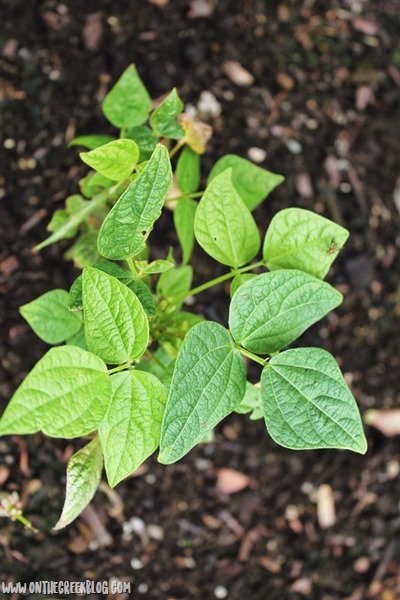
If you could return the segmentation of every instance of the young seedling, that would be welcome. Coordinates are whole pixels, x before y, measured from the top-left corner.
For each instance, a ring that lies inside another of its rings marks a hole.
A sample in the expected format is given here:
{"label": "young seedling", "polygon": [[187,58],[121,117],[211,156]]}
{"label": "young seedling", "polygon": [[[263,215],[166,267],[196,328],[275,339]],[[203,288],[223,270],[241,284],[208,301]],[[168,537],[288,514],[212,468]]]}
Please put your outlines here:
{"label": "young seedling", "polygon": [[[84,270],[69,290],[53,290],[21,307],[21,313],[38,336],[54,346],[43,356],[15,392],[0,421],[0,434],[30,434],[40,431],[49,436],[67,438],[85,437],[89,441],[68,461],[66,501],[56,530],[70,523],[91,500],[99,484],[104,464],[108,482],[112,487],[132,473],[159,448],[158,460],[167,465],[180,459],[205,438],[220,421],[233,412],[249,414],[251,419],[263,418],[270,436],[280,445],[294,449],[339,448],[365,453],[366,443],[358,408],[334,358],[322,348],[288,348],[304,331],[340,304],[343,296],[323,279],[350,234],[347,230],[324,217],[299,208],[282,209],[273,218],[262,241],[252,213],[284,178],[233,154],[221,157],[209,173],[205,190],[200,190],[200,157],[210,136],[210,128],[183,113],[183,105],[175,89],[155,108],[134,66],[128,68],[105,98],[102,109],[106,117],[119,131],[116,136],[88,135],[75,138],[69,145],[86,147],[80,158],[93,169],[80,183],[80,193],[67,198],[64,210],[56,211],[49,225],[50,235],[36,250],[68,237],[75,240],[66,255]],[[233,280],[227,327],[182,309],[185,299],[229,279]],[[151,241],[155,238],[157,222],[164,208],[174,204],[173,220],[180,248],[170,249],[163,259],[153,257]],[[193,273],[190,261],[196,241],[209,256],[226,267],[226,273],[191,289]],[[244,356],[262,367],[259,385],[247,382]]]}

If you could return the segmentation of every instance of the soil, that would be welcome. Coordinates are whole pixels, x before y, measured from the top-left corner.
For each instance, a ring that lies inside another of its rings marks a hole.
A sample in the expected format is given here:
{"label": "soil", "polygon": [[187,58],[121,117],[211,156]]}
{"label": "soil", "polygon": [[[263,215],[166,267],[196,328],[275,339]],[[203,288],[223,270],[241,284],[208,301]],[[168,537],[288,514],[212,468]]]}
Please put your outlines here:
{"label": "soil", "polygon": [[[393,409],[399,402],[400,246],[400,137],[400,5],[398,0],[303,1],[161,0],[108,1],[0,0],[0,93],[2,135],[0,189],[0,405],[2,409],[22,379],[46,350],[19,315],[18,306],[55,287],[67,288],[79,272],[63,259],[64,243],[34,254],[31,248],[45,237],[47,222],[86,171],[75,150],[65,145],[76,134],[110,131],[101,114],[101,99],[127,65],[134,62],[154,98],[176,86],[185,103],[196,104],[202,91],[211,90],[221,105],[221,115],[210,119],[215,132],[203,161],[204,175],[220,155],[231,152],[247,157],[251,147],[267,152],[261,165],[287,178],[255,215],[263,232],[276,211],[287,206],[302,206],[345,224],[352,236],[327,278],[346,295],[341,307],[306,333],[296,344],[323,346],[337,358],[361,409]],[[33,533],[4,518],[0,524],[0,580],[5,581],[115,579],[132,583],[132,593],[114,597],[175,600],[220,598],[349,600],[400,598],[400,478],[399,436],[388,437],[366,425],[369,449],[365,456],[335,451],[294,452],[275,446],[262,424],[238,415],[226,419],[216,430],[214,442],[197,448],[178,463],[164,468],[153,457],[134,475],[111,492],[104,484],[83,516],[58,534],[50,531],[62,509],[66,462],[80,441],[52,440],[40,434],[0,440],[0,489],[20,493],[26,515],[40,532]],[[198,297],[195,310],[226,323],[226,289],[217,288]],[[227,73],[226,61],[238,61],[252,76],[252,83],[237,85]],[[323,491],[331,491],[336,511],[335,523],[326,528],[321,515]],[[199,251],[194,260],[199,284],[215,266]],[[226,477],[230,483],[242,481],[242,491],[226,490]],[[165,230],[165,247],[172,234]]]}

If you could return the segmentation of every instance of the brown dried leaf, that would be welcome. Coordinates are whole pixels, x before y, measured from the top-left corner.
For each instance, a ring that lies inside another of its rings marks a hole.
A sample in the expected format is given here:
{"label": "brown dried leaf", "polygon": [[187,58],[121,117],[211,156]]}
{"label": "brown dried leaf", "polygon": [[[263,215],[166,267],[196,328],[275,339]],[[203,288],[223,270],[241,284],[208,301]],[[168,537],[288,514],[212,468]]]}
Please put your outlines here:
{"label": "brown dried leaf", "polygon": [[317,516],[319,525],[322,529],[326,529],[331,527],[336,523],[335,505],[333,497],[333,492],[331,486],[327,484],[322,484],[317,491]]}
{"label": "brown dried leaf", "polygon": [[254,81],[253,75],[242,66],[238,61],[231,60],[229,61],[225,61],[222,66],[222,69],[226,76],[234,83],[239,86],[247,86],[251,85]]}
{"label": "brown dried leaf", "polygon": [[102,23],[103,13],[100,11],[87,15],[85,24],[82,31],[82,35],[84,40],[85,47],[89,50],[97,50],[100,42],[103,31],[103,21]]}
{"label": "brown dried leaf", "polygon": [[291,91],[294,87],[295,86],[295,82],[293,78],[288,74],[284,72],[281,72],[277,74],[276,79],[277,83],[285,90],[287,91]]}
{"label": "brown dried leaf", "polygon": [[147,0],[148,2],[149,3],[159,7],[162,8],[168,5],[169,1],[170,0]]}
{"label": "brown dried leaf", "polygon": [[372,86],[366,84],[357,87],[356,92],[356,108],[360,111],[364,111],[368,105],[373,103],[374,99],[374,91]]}
{"label": "brown dried leaf", "polygon": [[217,471],[217,480],[216,484],[219,490],[226,494],[233,494],[239,492],[243,490],[249,486],[250,480],[246,475],[236,470],[228,468],[222,468]]}
{"label": "brown dried leaf", "polygon": [[365,413],[364,418],[365,423],[376,428],[384,435],[388,437],[394,436],[400,434],[400,409],[381,409],[379,410],[369,410]]}
{"label": "brown dried leaf", "polygon": [[206,149],[206,145],[212,134],[212,127],[200,121],[195,121],[187,113],[183,113],[176,118],[185,132],[185,140],[188,146],[198,154],[203,154]]}
{"label": "brown dried leaf", "polygon": [[311,179],[309,174],[305,172],[297,174],[295,182],[297,190],[301,197],[308,199],[313,198],[313,189]]}
{"label": "brown dried leaf", "polygon": [[378,27],[376,23],[365,19],[360,17],[358,17],[354,19],[353,23],[353,27],[357,30],[366,35],[375,36],[378,32]]}
{"label": "brown dried leaf", "polygon": [[202,18],[211,16],[215,9],[214,3],[209,0],[191,0],[190,5],[190,9],[187,15],[190,19],[198,18]]}

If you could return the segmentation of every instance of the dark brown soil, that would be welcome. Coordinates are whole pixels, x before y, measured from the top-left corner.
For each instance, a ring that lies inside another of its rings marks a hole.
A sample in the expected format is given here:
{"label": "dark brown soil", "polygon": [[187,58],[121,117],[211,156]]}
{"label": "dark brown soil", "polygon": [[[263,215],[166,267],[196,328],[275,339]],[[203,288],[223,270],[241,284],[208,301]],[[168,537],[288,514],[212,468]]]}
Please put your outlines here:
{"label": "dark brown soil", "polygon": [[[203,162],[205,175],[218,157],[230,151],[246,157],[250,147],[263,148],[268,154],[262,166],[285,175],[286,181],[256,213],[263,232],[277,209],[300,205],[342,222],[352,234],[328,278],[346,294],[342,307],[299,339],[298,345],[318,345],[331,351],[340,363],[363,414],[369,408],[394,408],[399,402],[400,334],[399,235],[400,7],[398,0],[328,1],[170,0],[163,9],[154,1],[0,0],[0,95],[2,131],[0,193],[0,404],[2,409],[22,379],[46,349],[19,316],[18,306],[55,287],[67,288],[78,272],[61,258],[66,247],[61,244],[34,255],[30,249],[45,237],[45,225],[85,171],[73,149],[66,149],[66,142],[76,133],[108,132],[99,106],[103,95],[128,64],[134,62],[154,98],[176,86],[185,102],[197,103],[201,91],[211,90],[223,107],[221,116],[213,120],[214,134]],[[88,512],[59,534],[50,532],[62,508],[66,461],[80,442],[54,440],[38,435],[0,440],[0,488],[21,493],[26,514],[41,533],[34,534],[3,518],[0,524],[0,577],[1,581],[117,579],[132,582],[132,598],[176,600],[217,598],[267,600],[307,598],[318,600],[399,599],[400,520],[399,437],[388,438],[366,426],[369,448],[365,456],[336,451],[294,452],[275,446],[261,422],[233,415],[218,427],[213,443],[195,449],[178,464],[164,468],[151,458],[137,476],[120,484],[112,495],[103,486]],[[317,492],[324,483],[332,487],[337,523],[322,529],[316,507]],[[199,297],[196,309],[224,322],[226,318],[226,295],[218,288]],[[232,495],[222,491],[220,482],[221,468],[233,469],[249,477],[247,488]],[[254,84],[238,87],[225,73],[224,62],[238,60],[254,77]],[[213,265],[199,252],[196,259],[197,282],[204,281]],[[200,5],[211,7],[209,17],[192,18]],[[109,532],[109,545],[101,545],[101,526]]]}

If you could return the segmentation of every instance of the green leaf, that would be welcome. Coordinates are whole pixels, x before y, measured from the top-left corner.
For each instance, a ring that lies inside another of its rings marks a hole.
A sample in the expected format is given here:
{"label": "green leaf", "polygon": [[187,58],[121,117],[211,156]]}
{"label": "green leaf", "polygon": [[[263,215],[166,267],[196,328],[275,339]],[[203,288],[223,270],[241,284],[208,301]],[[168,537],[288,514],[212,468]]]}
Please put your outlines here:
{"label": "green leaf", "polygon": [[334,358],[327,352],[319,348],[300,348],[288,350],[273,357],[263,370],[261,381],[261,390],[264,413],[267,429],[274,441],[287,448],[296,449],[339,448],[348,449],[363,454],[367,451],[367,445],[358,408]]}
{"label": "green leaf", "polygon": [[193,269],[189,264],[184,266],[178,267],[162,273],[157,283],[156,290],[157,295],[163,297],[169,297],[180,296],[187,293],[190,289],[193,275]]}
{"label": "green leaf", "polygon": [[[51,232],[55,232],[64,226],[68,222],[70,217],[88,205],[88,202],[82,198],[79,194],[75,194],[66,198],[65,203],[65,209],[56,210],[47,226],[47,230]],[[64,235],[65,239],[73,237],[76,233],[79,226],[79,222],[73,227],[69,228]]]}
{"label": "green leaf", "polygon": [[61,289],[55,289],[42,295],[31,302],[20,307],[20,313],[28,323],[35,333],[44,341],[49,344],[57,344],[62,342],[79,331],[82,325],[81,316],[70,312],[68,308],[68,292]]}
{"label": "green leaf", "polygon": [[174,88],[169,94],[152,113],[150,119],[150,123],[157,136],[175,139],[183,138],[184,131],[175,118],[183,111],[183,104],[177,93],[176,88]]}
{"label": "green leaf", "polygon": [[122,260],[128,257],[136,256],[145,246],[146,240],[152,229],[155,222],[160,216],[164,201],[172,186],[172,172],[167,148],[163,144],[158,144],[145,168],[123,194],[105,219],[99,233],[98,245],[99,253],[107,258]]}
{"label": "green leaf", "polygon": [[279,211],[272,220],[266,233],[263,250],[263,258],[270,270],[283,269],[299,269],[307,272],[321,279],[325,277],[338,252],[342,248],[350,233],[346,229],[327,219],[308,210],[297,208],[290,208]]}
{"label": "green leaf", "polygon": [[114,185],[115,182],[99,173],[94,173],[86,176],[79,181],[80,188],[83,195],[88,198],[92,198],[106,189]]}
{"label": "green leaf", "polygon": [[237,289],[243,285],[243,284],[257,276],[255,275],[257,274],[249,273],[242,273],[244,274],[238,273],[233,279],[230,288],[230,294],[231,298],[232,298]]}
{"label": "green leaf", "polygon": [[162,273],[169,270],[174,267],[174,263],[167,260],[157,259],[149,263],[146,261],[139,260],[135,260],[135,265],[139,270],[141,275],[147,274],[145,275],[153,274]]}
{"label": "green leaf", "polygon": [[233,154],[227,154],[217,161],[210,173],[208,179],[208,184],[217,176],[228,168],[232,168],[232,181],[235,188],[248,208],[252,211],[279,185],[284,181],[284,177],[271,172],[256,165],[250,161]]}
{"label": "green leaf", "polygon": [[253,352],[261,354],[272,354],[278,351],[296,339],[310,326],[316,322],[341,303],[342,295],[334,288],[328,284],[304,272],[295,270],[283,270],[259,275],[242,285],[233,296],[230,307],[229,323],[232,335],[238,344]]}
{"label": "green leaf", "polygon": [[127,178],[132,172],[139,158],[139,149],[137,145],[133,140],[127,139],[119,139],[101,146],[88,152],[79,153],[82,161],[105,177],[117,181]]}
{"label": "green leaf", "polygon": [[[128,287],[138,298],[148,316],[154,316],[156,312],[154,301],[150,289],[144,282],[134,278],[131,272],[111,262],[105,261],[94,264],[93,267],[114,277]],[[83,310],[82,289],[82,276],[80,275],[73,283],[69,292],[69,297],[68,306],[71,311]]]}
{"label": "green leaf", "polygon": [[87,135],[79,136],[73,139],[69,142],[68,147],[77,146],[83,146],[88,148],[92,150],[108,143],[115,140],[116,138],[112,136],[108,135],[99,134],[93,134]]}
{"label": "green leaf", "polygon": [[162,425],[159,461],[167,465],[178,460],[193,448],[212,429],[238,406],[244,396],[246,382],[245,367],[239,352],[235,348],[232,338],[226,329],[214,322],[204,322],[193,327],[186,336],[177,358]]}
{"label": "green leaf", "polygon": [[182,250],[182,262],[185,266],[190,259],[193,251],[194,241],[194,221],[197,208],[197,202],[188,198],[182,198],[177,204],[173,213],[174,223],[177,234]]}
{"label": "green leaf", "polygon": [[115,192],[119,192],[119,194],[122,187],[117,185],[110,190],[104,190],[93,198],[90,202],[86,202],[84,206],[77,212],[68,217],[64,224],[62,225],[46,239],[35,247],[34,250],[36,251],[40,250],[49,245],[65,238],[71,237],[71,231],[73,236],[74,235],[79,225],[93,213],[104,205],[108,200],[112,199]]}
{"label": "green leaf", "polygon": [[78,451],[72,455],[68,462],[67,471],[66,492],[66,496],[61,516],[52,530],[59,530],[65,527],[75,519],[91,501],[100,483],[103,464],[103,459],[101,446],[98,436]]}
{"label": "green leaf", "polygon": [[104,455],[105,465],[109,485],[113,487],[123,479],[132,473],[155,451],[159,444],[162,419],[166,400],[166,390],[162,383],[153,375],[143,371],[133,370],[115,374],[111,377],[112,385],[112,398],[106,415],[99,428],[99,433]]}
{"label": "green leaf", "polygon": [[106,366],[100,358],[75,346],[63,346],[50,349],[35,366],[15,392],[0,421],[0,435],[19,434],[30,434],[41,430],[47,435],[54,437],[74,438],[86,435],[96,430],[106,411],[110,399],[111,385]]}
{"label": "green leaf", "polygon": [[240,404],[236,407],[235,412],[239,414],[245,414],[250,413],[249,417],[251,421],[252,420],[257,420],[264,417],[262,406],[260,384],[255,385],[247,381],[246,384],[246,389],[244,397]]}
{"label": "green leaf", "polygon": [[157,144],[157,139],[151,129],[145,126],[130,127],[125,133],[124,138],[126,138],[134,140],[138,146],[140,151],[140,161],[144,161],[149,159]]}
{"label": "green leaf", "polygon": [[198,205],[194,223],[195,236],[198,242],[208,254],[221,263],[234,267],[238,267],[251,261],[258,252],[260,245],[260,236],[255,222],[249,210],[243,202],[233,186],[231,178],[231,169],[228,169],[213,179],[206,189]]}
{"label": "green leaf", "polygon": [[77,268],[82,269],[86,267],[91,266],[101,259],[97,249],[98,230],[89,229],[89,230],[79,236],[75,244],[68,249],[64,256],[65,260],[72,260]]}
{"label": "green leaf", "polygon": [[132,361],[143,354],[147,346],[149,338],[149,329],[147,317],[141,304],[137,297],[130,289],[115,278],[91,266],[83,271],[83,299],[86,341],[89,349],[110,364],[119,364]]}
{"label": "green leaf", "polygon": [[103,102],[102,109],[105,116],[111,124],[119,128],[126,128],[141,125],[148,119],[148,113],[152,106],[152,102],[149,94],[137,72],[135,65],[130,65],[124,72],[117,82],[106,96]]}
{"label": "green leaf", "polygon": [[66,340],[66,344],[79,347],[80,348],[87,351],[87,347],[84,329],[83,323],[82,326],[80,330],[75,334]]}
{"label": "green leaf", "polygon": [[200,155],[193,151],[189,146],[185,146],[182,151],[177,161],[176,176],[178,186],[182,194],[190,194],[197,191],[200,183]]}

